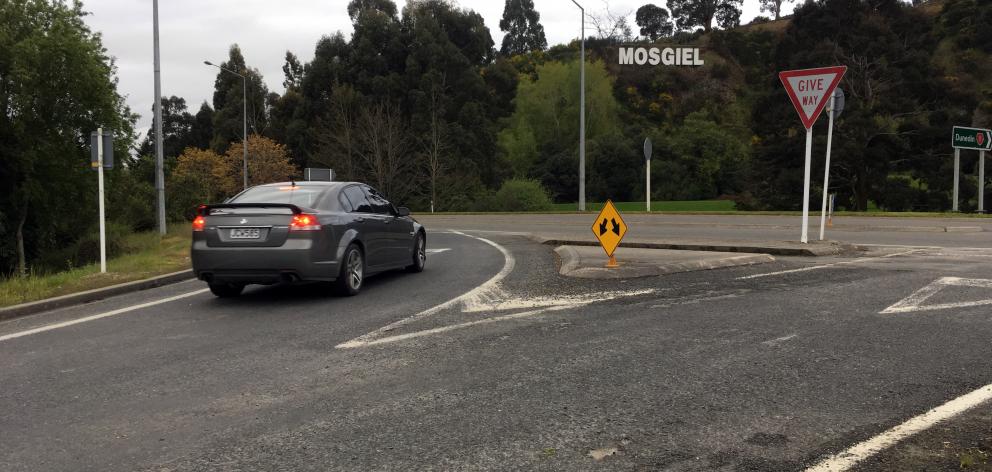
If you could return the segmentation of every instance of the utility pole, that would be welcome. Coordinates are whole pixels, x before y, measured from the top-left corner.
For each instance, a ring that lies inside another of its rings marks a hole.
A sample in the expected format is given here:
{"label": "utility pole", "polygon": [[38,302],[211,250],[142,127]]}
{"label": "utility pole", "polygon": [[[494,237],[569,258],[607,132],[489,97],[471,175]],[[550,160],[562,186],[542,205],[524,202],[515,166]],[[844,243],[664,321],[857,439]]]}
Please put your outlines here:
{"label": "utility pole", "polygon": [[585,15],[584,14],[584,8],[574,0],[571,1],[580,9],[581,19],[580,68],[580,112],[579,161],[579,211],[585,211],[586,207],[585,188],[585,60],[584,45],[585,41],[584,26]]}
{"label": "utility pole", "polygon": [[160,59],[158,7],[158,0],[153,0],[153,22],[154,66],[154,91],[155,95],[154,108],[154,126],[156,137],[155,143],[156,163],[156,180],[158,223],[160,235],[165,235],[167,230],[166,226],[164,170],[161,99]]}

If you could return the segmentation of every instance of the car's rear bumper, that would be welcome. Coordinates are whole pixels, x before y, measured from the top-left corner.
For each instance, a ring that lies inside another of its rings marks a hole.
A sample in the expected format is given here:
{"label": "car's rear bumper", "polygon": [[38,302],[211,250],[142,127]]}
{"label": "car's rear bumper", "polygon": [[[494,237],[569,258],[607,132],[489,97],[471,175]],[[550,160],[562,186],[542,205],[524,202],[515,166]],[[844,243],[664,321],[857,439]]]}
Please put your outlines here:
{"label": "car's rear bumper", "polygon": [[194,240],[191,250],[191,263],[196,277],[207,282],[222,283],[270,284],[282,282],[311,281],[334,281],[339,273],[337,261],[315,261],[310,240],[288,240],[283,247],[210,247],[204,240]]}

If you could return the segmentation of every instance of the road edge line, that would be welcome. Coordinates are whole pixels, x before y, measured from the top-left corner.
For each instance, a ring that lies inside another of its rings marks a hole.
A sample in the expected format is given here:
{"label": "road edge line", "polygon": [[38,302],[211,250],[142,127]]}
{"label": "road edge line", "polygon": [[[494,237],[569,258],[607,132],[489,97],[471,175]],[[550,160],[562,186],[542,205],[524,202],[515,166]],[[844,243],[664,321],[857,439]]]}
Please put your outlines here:
{"label": "road edge line", "polygon": [[896,444],[902,440],[928,429],[936,424],[953,418],[992,399],[992,384],[990,384],[953,399],[920,415],[914,417],[880,434],[852,446],[839,453],[830,456],[811,467],[806,469],[806,472],[839,472],[846,471],[860,462]]}

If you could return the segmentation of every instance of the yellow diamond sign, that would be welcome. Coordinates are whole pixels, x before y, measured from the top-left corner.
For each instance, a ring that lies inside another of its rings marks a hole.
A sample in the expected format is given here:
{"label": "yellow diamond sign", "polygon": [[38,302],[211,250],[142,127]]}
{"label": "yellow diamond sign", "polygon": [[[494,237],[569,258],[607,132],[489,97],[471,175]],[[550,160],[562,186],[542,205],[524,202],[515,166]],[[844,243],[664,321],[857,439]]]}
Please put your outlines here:
{"label": "yellow diamond sign", "polygon": [[627,226],[611,200],[608,200],[600,212],[592,226],[592,231],[602,246],[608,257],[613,257],[613,254],[625,234],[627,230]]}

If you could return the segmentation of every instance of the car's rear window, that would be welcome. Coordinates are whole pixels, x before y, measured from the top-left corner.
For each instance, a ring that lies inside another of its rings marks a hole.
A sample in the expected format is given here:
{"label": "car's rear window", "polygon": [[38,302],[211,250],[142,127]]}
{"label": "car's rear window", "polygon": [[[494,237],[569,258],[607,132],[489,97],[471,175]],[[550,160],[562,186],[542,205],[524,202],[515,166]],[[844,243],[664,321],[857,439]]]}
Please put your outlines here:
{"label": "car's rear window", "polygon": [[321,193],[325,189],[321,187],[295,186],[285,185],[287,186],[264,186],[251,188],[231,201],[234,203],[273,203],[292,204],[305,207],[314,207]]}

